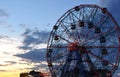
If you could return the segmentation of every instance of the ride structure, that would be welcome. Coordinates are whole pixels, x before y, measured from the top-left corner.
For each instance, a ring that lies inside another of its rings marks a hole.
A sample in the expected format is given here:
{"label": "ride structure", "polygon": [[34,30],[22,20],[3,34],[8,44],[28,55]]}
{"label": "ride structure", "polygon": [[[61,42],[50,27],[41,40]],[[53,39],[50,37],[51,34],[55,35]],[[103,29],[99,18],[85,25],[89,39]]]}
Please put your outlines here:
{"label": "ride structure", "polygon": [[118,68],[120,56],[120,29],[118,25],[112,16],[107,10],[106,8],[102,8],[96,5],[79,5],[81,6],[77,6],[69,10],[63,15],[58,20],[56,24],[54,25],[49,38],[47,48],[47,52],[46,57],[47,55],[47,61],[51,74],[52,77],[112,77],[117,68]]}

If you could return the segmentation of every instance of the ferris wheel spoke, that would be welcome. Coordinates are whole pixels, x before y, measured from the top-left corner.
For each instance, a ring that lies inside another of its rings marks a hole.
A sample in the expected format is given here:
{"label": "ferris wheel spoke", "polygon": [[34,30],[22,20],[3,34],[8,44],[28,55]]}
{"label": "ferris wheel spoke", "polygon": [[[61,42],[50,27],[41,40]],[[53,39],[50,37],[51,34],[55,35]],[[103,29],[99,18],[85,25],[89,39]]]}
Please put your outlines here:
{"label": "ferris wheel spoke", "polygon": [[[64,53],[60,53],[54,56],[53,59],[57,60],[58,59],[67,55],[63,52]],[[64,56],[64,54],[65,54],[65,55]]]}
{"label": "ferris wheel spoke", "polygon": [[66,26],[62,23],[62,25],[61,25],[64,29],[64,30],[70,40],[70,38],[74,39],[70,34],[70,30],[68,30]]}
{"label": "ferris wheel spoke", "polygon": [[[77,35],[76,39],[77,38],[76,40],[74,37],[73,37],[75,41],[81,42],[79,41],[81,41],[79,35],[86,36],[83,34],[78,32],[78,28],[76,33]],[[79,18],[73,13],[71,13],[74,17],[78,19],[77,22],[83,21],[79,19],[81,18]],[[84,28],[83,30],[84,27],[83,27],[81,32],[84,32]],[[75,21],[74,20],[74,22],[75,22]],[[75,34],[75,36],[76,36],[76,35]]]}
{"label": "ferris wheel spoke", "polygon": [[109,16],[103,16],[105,17],[101,18],[100,22],[97,24],[100,25],[101,28],[105,22],[106,24],[106,22],[109,18]]}
{"label": "ferris wheel spoke", "polygon": [[[116,32],[116,30],[113,30],[113,31],[109,33],[108,31],[108,34],[104,34],[104,37],[110,37],[109,40],[107,38],[107,42],[108,40],[110,44],[111,41],[109,41],[111,37],[114,37],[112,36],[108,36]],[[92,42],[93,45],[97,40],[94,40],[96,41]],[[103,35],[102,34],[102,36],[103,36]],[[100,35],[100,37],[101,37],[101,36]],[[97,38],[97,37],[96,36],[96,38]],[[99,38],[99,40],[100,40],[100,39]],[[117,41],[117,40],[116,39],[116,41]]]}
{"label": "ferris wheel spoke", "polygon": [[89,29],[85,36],[86,37],[85,41],[88,41],[89,40],[88,36],[89,38],[89,34],[93,32],[91,29]]}
{"label": "ferris wheel spoke", "polygon": [[115,66],[115,65],[107,60],[103,59],[103,58],[96,55],[90,52],[87,53],[101,61],[104,61],[109,62],[107,63],[113,66]]}
{"label": "ferris wheel spoke", "polygon": [[[76,32],[73,30],[71,30],[71,36],[75,43],[76,41],[79,42],[81,41],[79,35],[78,30],[76,30]],[[76,17],[78,16],[76,16],[72,13],[71,12],[73,19],[74,19],[73,22],[79,22],[80,20],[80,19]],[[77,21],[73,18],[75,17],[75,18],[79,19]],[[77,29],[77,25],[74,23],[76,27]],[[84,29],[82,29],[82,32],[84,32]],[[74,16],[74,17],[73,17],[73,16]]]}
{"label": "ferris wheel spoke", "polygon": [[71,42],[63,37],[59,36],[60,35],[55,34],[56,36],[65,41],[68,43],[72,43]]}
{"label": "ferris wheel spoke", "polygon": [[103,59],[102,57],[98,56],[91,52],[87,50],[83,50],[81,47],[80,50],[82,50],[88,54],[89,54],[98,60],[108,62],[108,64],[113,65],[111,66],[115,66],[115,65],[107,60]]}
{"label": "ferris wheel spoke", "polygon": [[102,24],[107,22],[104,21],[107,21],[109,17],[110,16],[106,15],[102,17],[101,16],[100,21],[95,25],[100,25],[100,28]]}
{"label": "ferris wheel spoke", "polygon": [[69,20],[71,23],[75,23],[75,19],[76,17],[72,14],[74,13],[70,12],[69,19]]}
{"label": "ferris wheel spoke", "polygon": [[85,8],[82,8],[82,20],[85,20]]}
{"label": "ferris wheel spoke", "polygon": [[85,20],[90,22],[91,20],[89,19],[92,19],[92,15],[96,16],[95,15],[94,10],[95,12],[94,8],[90,8],[86,10],[86,14],[90,14],[85,16],[87,17],[86,18],[88,19]]}
{"label": "ferris wheel spoke", "polygon": [[68,48],[68,46],[64,46],[62,45],[54,46],[55,45],[48,47],[50,48]]}
{"label": "ferris wheel spoke", "polygon": [[74,16],[77,20],[78,22],[80,20],[79,17],[78,17],[72,12],[71,11],[72,16]]}
{"label": "ferris wheel spoke", "polygon": [[[85,46],[85,48],[89,49],[96,48],[119,48],[119,46]],[[48,48],[68,48],[68,46],[51,46]],[[76,47],[79,48],[81,48],[81,46]]]}
{"label": "ferris wheel spoke", "polygon": [[[69,38],[71,40],[76,41],[80,41],[79,33],[77,31],[76,33],[78,34],[74,34],[74,32],[71,31],[67,29],[67,28],[63,23],[62,26],[63,27],[65,32]],[[77,35],[77,37],[75,37],[79,40],[76,40],[74,36],[76,36]],[[81,35],[81,34],[80,33],[80,35]],[[83,36],[84,36],[84,35],[83,34]],[[72,33],[73,33],[73,34],[72,34]]]}
{"label": "ferris wheel spoke", "polygon": [[82,38],[80,37],[84,36],[82,37],[87,37],[85,35],[80,32],[80,34],[77,29],[77,32],[76,37],[77,35],[77,39],[76,42],[77,40],[80,44],[82,42]]}
{"label": "ferris wheel spoke", "polygon": [[[94,8],[96,9],[92,11],[89,17],[89,18],[90,22],[94,22],[93,21],[97,13],[98,9],[99,8]],[[92,16],[93,17],[91,17],[91,16]],[[90,19],[91,18],[91,20]]]}
{"label": "ferris wheel spoke", "polygon": [[87,46],[85,47],[89,49],[90,47],[90,49],[95,48],[119,48],[119,46]]}
{"label": "ferris wheel spoke", "polygon": [[81,18],[83,15],[83,8],[81,8],[81,10],[79,12],[79,17],[81,21],[83,19]]}
{"label": "ferris wheel spoke", "polygon": [[[111,35],[110,38],[107,39],[111,45],[112,44],[112,45],[118,45],[117,39],[112,39],[118,36],[117,35],[111,33]],[[111,38],[111,39],[110,39]]]}
{"label": "ferris wheel spoke", "polygon": [[[110,35],[111,32],[115,32],[117,30],[115,29],[111,29],[106,32],[103,32],[95,36],[91,36],[93,37],[87,39],[87,40],[84,41],[85,45],[88,41],[95,39],[104,35],[105,36],[106,34],[106,36]],[[98,40],[94,41],[95,42]],[[85,44],[85,42],[86,42],[86,43]]]}
{"label": "ferris wheel spoke", "polygon": [[[100,21],[102,21],[97,24],[98,25],[102,24],[101,25],[109,18],[108,17],[108,16],[104,16]],[[91,32],[93,32],[90,28],[86,34],[86,37],[88,37]],[[95,25],[93,23],[94,27],[95,29]],[[101,27],[103,26],[99,26]],[[104,33],[103,32],[103,34],[104,34]]]}

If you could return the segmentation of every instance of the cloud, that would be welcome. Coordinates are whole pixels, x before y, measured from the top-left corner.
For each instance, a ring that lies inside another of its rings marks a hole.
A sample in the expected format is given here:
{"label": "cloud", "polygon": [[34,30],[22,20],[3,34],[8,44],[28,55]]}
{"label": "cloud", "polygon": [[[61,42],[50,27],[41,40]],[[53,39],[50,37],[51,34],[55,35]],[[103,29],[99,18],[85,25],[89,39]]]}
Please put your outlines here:
{"label": "cloud", "polygon": [[48,40],[49,32],[43,31],[39,31],[39,30],[35,28],[36,29],[26,29],[26,31],[21,35],[24,37],[23,44],[24,45],[17,47],[24,50],[25,51],[27,52],[20,54],[13,55],[24,59],[30,60],[32,62],[37,62],[46,61],[46,44]]}
{"label": "cloud", "polygon": [[0,25],[3,25],[7,27],[11,27],[11,25],[6,22],[6,18],[7,19],[9,15],[4,9],[0,9]]}
{"label": "cloud", "polygon": [[7,72],[9,70],[0,70],[0,72]]}
{"label": "cloud", "polygon": [[0,9],[0,17],[8,17],[9,15],[4,9]]}
{"label": "cloud", "polygon": [[33,67],[29,67],[31,68],[27,67],[23,69],[32,70],[39,70],[44,72],[49,70],[48,69],[48,68],[46,60],[46,49],[35,49],[37,50],[26,52],[28,53],[13,55],[21,58],[23,58],[21,59],[25,61],[28,63],[18,63],[20,64],[24,64],[31,65],[32,63]]}
{"label": "cloud", "polygon": [[9,55],[11,54],[7,52],[3,52],[3,54],[8,55]]}
{"label": "cloud", "polygon": [[40,31],[37,29],[30,30],[32,29],[26,29],[26,30],[22,35],[24,38],[23,42],[23,46],[21,46],[18,48],[25,50],[30,50],[34,48],[32,47],[36,47],[34,46],[42,44],[44,43],[47,43],[49,32],[44,31]]}
{"label": "cloud", "polygon": [[100,6],[102,7],[106,7],[108,10],[112,15],[118,24],[119,26],[120,24],[120,8],[119,10],[120,4],[120,0],[100,0],[99,3]]}
{"label": "cloud", "polygon": [[46,49],[36,49],[32,50],[28,52],[21,54],[20,54],[13,55],[21,58],[27,59],[33,62],[35,62],[46,61],[46,55],[45,57],[46,51]]}
{"label": "cloud", "polygon": [[29,69],[34,70],[38,70],[42,72],[45,72],[49,71],[49,67],[47,66],[47,62],[45,61],[41,61],[43,62],[40,62],[34,65],[35,66]]}
{"label": "cloud", "polygon": [[107,6],[110,12],[113,16],[119,25],[120,25],[120,8],[119,10],[120,4],[120,0],[109,0],[109,2],[107,2]]}
{"label": "cloud", "polygon": [[28,25],[24,24],[19,24],[20,29],[21,28],[24,28]]}
{"label": "cloud", "polygon": [[17,62],[13,61],[4,61],[4,63],[2,64],[0,64],[0,67],[13,65],[13,64],[17,64]]}
{"label": "cloud", "polygon": [[99,0],[99,4],[104,7],[106,6],[109,0]]}
{"label": "cloud", "polygon": [[10,64],[0,64],[0,66],[8,66]]}
{"label": "cloud", "polygon": [[34,69],[30,67],[27,67],[23,68],[19,68],[16,70],[22,70],[22,71],[26,69],[27,70],[32,70]]}
{"label": "cloud", "polygon": [[9,65],[13,64],[16,64],[18,62],[12,61],[5,61],[5,62],[11,64]]}
{"label": "cloud", "polygon": [[0,39],[4,39],[9,38],[9,36],[0,34]]}

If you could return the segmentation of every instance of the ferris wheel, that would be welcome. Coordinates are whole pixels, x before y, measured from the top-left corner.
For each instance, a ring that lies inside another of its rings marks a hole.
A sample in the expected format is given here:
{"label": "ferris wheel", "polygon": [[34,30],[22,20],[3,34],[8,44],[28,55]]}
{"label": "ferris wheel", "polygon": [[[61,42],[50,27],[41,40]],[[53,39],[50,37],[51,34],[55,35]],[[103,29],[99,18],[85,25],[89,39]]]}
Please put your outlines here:
{"label": "ferris wheel", "polygon": [[112,16],[107,10],[106,8],[102,8],[96,5],[79,5],[81,6],[77,6],[69,10],[58,19],[57,23],[54,25],[49,37],[47,48],[47,52],[46,57],[47,55],[47,61],[52,77],[112,77],[112,76],[118,67],[119,63],[120,55],[120,29],[116,22]]}

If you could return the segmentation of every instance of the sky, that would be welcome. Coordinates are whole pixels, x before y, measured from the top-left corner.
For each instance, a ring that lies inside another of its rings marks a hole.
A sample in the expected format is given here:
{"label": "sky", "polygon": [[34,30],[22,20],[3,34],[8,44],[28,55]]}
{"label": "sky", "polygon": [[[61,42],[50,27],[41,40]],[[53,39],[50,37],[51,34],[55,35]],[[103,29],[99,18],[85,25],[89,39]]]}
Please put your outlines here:
{"label": "sky", "polygon": [[[46,0],[35,0],[37,1],[31,0],[24,0],[26,1],[22,0],[1,0],[0,3],[1,11],[2,11],[4,12],[0,15],[4,15],[0,18],[2,23],[0,24],[5,26],[3,27],[4,26],[2,26],[1,31],[5,34],[13,36],[15,36],[19,34],[25,30],[23,29],[29,28],[27,27],[32,28],[37,27],[41,30],[51,29],[52,26],[51,25],[55,24],[55,23],[59,17],[69,9],[77,5],[79,5],[83,3],[94,3],[93,4],[97,3],[98,0],[94,0],[91,2],[91,0],[80,0],[76,1],[72,0],[73,1],[62,0],[58,0],[60,1],[56,0],[52,1]],[[9,30],[5,28],[4,27],[6,27],[10,28],[9,29]],[[42,27],[44,28],[41,28]]]}
{"label": "sky", "polygon": [[68,10],[78,5],[83,4],[94,4],[102,6],[108,7],[109,10],[113,15],[119,24],[120,12],[119,13],[120,10],[119,9],[115,10],[118,6],[116,6],[120,3],[119,0],[113,0],[115,1],[109,0],[110,1],[98,0],[51,0],[53,1],[49,0],[0,0],[0,56],[1,59],[0,64],[0,77],[19,77],[19,73],[23,72],[27,72],[31,70],[39,70],[43,72],[48,72],[47,67],[46,58],[45,56],[47,43],[49,35],[49,33],[52,29],[53,26],[62,15]]}

